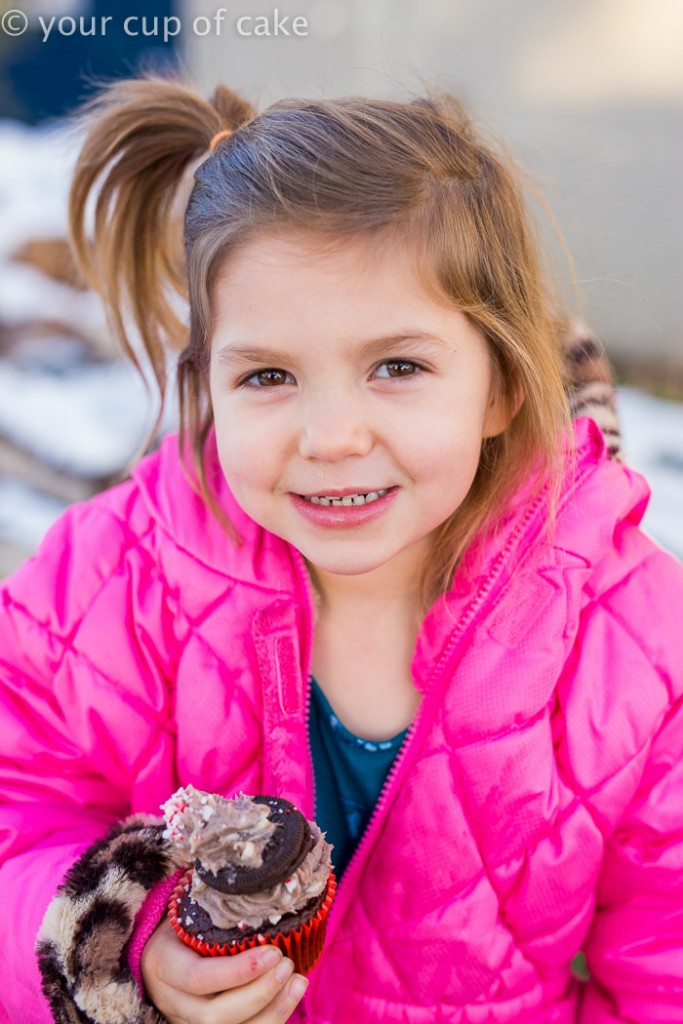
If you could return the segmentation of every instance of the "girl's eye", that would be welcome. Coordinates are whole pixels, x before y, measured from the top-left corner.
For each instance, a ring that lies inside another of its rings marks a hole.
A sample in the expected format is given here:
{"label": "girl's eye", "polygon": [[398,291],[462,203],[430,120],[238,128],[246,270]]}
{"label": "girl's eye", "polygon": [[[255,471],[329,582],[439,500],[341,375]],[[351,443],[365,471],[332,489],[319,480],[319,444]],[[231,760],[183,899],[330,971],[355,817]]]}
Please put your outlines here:
{"label": "girl's eye", "polygon": [[256,372],[248,377],[243,379],[242,384],[258,388],[273,388],[291,382],[291,375],[286,371],[276,368],[267,368]]}
{"label": "girl's eye", "polygon": [[[375,372],[375,375],[384,378],[396,378],[413,376],[423,368],[418,364],[409,360],[398,359],[386,361],[379,366]],[[385,368],[387,372],[382,372]]]}

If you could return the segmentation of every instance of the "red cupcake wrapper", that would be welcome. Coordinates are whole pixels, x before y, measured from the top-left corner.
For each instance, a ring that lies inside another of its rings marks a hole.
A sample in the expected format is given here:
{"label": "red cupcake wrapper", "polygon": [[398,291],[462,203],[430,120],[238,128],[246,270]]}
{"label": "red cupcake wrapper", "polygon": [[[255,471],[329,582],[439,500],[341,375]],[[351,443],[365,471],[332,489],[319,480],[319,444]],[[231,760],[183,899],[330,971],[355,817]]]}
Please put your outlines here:
{"label": "red cupcake wrapper", "polygon": [[190,884],[193,872],[191,867],[182,877],[174,889],[170,899],[168,913],[173,929],[181,940],[187,945],[203,956],[220,956],[231,955],[267,944],[274,944],[293,961],[295,972],[305,975],[311,971],[322,955],[325,937],[327,917],[336,891],[336,880],[334,874],[330,872],[324,899],[321,905],[308,921],[285,934],[270,935],[258,933],[238,943],[213,944],[188,934],[178,920],[178,909],[179,901],[184,891]]}

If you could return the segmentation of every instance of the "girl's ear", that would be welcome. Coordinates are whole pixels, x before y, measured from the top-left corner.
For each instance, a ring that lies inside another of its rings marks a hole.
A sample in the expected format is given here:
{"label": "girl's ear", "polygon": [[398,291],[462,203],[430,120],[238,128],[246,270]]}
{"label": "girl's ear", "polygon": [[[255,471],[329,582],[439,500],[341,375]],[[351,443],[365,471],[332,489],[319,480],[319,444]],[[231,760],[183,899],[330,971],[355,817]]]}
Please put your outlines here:
{"label": "girl's ear", "polygon": [[501,393],[501,389],[493,383],[483,427],[482,439],[497,437],[504,432],[517,414],[523,403],[524,396],[521,384],[515,385],[514,389],[507,393]]}

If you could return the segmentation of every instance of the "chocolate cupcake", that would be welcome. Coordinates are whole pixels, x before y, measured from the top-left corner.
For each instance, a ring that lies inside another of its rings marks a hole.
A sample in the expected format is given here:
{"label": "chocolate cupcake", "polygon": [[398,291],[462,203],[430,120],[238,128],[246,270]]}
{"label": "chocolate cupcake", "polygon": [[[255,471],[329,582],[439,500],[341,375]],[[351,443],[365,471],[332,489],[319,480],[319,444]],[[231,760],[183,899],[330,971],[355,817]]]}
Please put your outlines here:
{"label": "chocolate cupcake", "polygon": [[276,944],[292,959],[299,974],[309,972],[322,954],[326,919],[334,895],[335,883],[330,861],[331,848],[314,822],[310,822],[287,800],[266,796],[243,796],[230,800],[189,787],[178,790],[163,806],[167,824],[165,835],[194,863],[174,890],[169,909],[172,926],[182,940],[203,955],[228,955],[266,943]]}

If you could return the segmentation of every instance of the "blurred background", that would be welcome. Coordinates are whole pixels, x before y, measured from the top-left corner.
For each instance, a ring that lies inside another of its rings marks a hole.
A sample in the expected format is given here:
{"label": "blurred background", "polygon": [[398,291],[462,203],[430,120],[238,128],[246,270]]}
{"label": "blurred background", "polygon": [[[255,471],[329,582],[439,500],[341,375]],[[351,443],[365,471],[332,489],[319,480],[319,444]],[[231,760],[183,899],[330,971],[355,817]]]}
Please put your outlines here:
{"label": "blurred background", "polygon": [[541,187],[573,254],[580,292],[576,313],[598,333],[619,375],[619,400],[627,462],[645,473],[654,492],[645,527],[662,544],[683,557],[683,68],[683,2],[679,0],[401,0],[277,0],[230,0],[229,7],[198,0],[160,0],[132,5],[94,0],[0,0],[0,577],[32,553],[45,529],[69,502],[81,500],[122,476],[156,414],[153,398],[115,350],[98,299],[84,288],[71,264],[66,239],[66,196],[79,138],[65,119],[92,90],[96,81],[150,69],[187,69],[207,94],[219,80],[239,89],[260,106],[288,94],[414,95],[425,83],[456,92],[481,124],[503,139]]}

